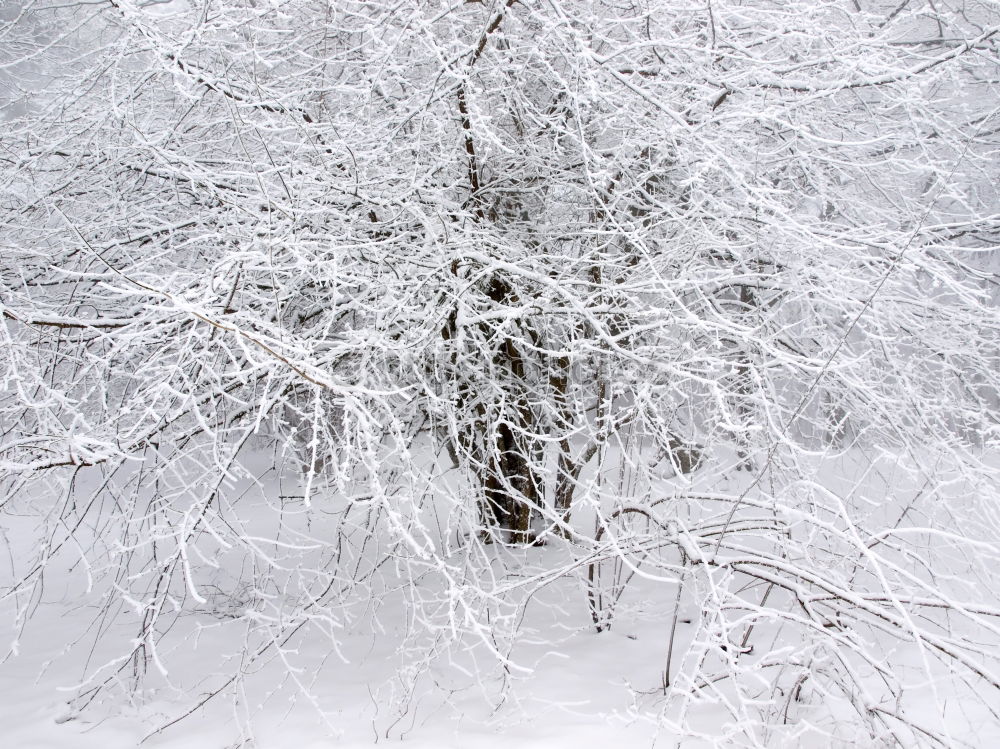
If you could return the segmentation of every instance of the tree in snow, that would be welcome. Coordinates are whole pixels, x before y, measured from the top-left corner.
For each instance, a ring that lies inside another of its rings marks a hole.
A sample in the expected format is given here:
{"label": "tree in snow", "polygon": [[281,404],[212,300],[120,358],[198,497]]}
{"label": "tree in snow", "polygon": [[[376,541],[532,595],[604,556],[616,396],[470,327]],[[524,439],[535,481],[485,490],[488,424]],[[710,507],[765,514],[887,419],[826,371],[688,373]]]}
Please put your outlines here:
{"label": "tree in snow", "polygon": [[[213,611],[219,571],[235,571],[222,594],[249,659],[285,650],[290,638],[364,623],[370,601],[411,608],[410,652],[443,656],[479,642],[478,674],[508,673],[524,609],[539,589],[556,584],[581,603],[580,626],[610,627],[631,575],[655,584],[676,601],[655,703],[641,708],[682,733],[696,704],[718,700],[732,713],[724,737],[766,744],[805,689],[851,707],[859,730],[900,743],[950,740],[907,710],[914,685],[950,672],[991,703],[1000,684],[995,570],[1000,319],[997,312],[998,12],[989,2],[598,2],[227,2],[24,3],[2,17],[4,127],[0,189],[3,513],[35,512],[41,537],[36,559],[15,561],[1,593],[18,627],[27,619],[47,571],[80,560],[110,619],[135,627],[120,656],[89,674],[83,700],[117,684],[134,689],[167,640],[182,636],[181,614]],[[912,675],[892,660],[915,653],[923,671]],[[291,510],[268,482],[294,485]],[[694,612],[690,636],[678,631],[682,611]]]}

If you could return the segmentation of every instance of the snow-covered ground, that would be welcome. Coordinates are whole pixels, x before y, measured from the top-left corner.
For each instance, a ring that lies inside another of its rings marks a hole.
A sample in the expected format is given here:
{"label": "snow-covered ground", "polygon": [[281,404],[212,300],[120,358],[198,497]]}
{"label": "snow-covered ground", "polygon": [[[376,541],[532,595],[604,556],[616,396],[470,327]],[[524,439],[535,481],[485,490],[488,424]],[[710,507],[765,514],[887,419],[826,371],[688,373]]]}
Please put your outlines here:
{"label": "snow-covered ground", "polygon": [[[99,667],[120,657],[135,634],[134,622],[101,597],[100,575],[86,593],[92,573],[73,553],[52,559],[23,630],[4,620],[3,638],[17,645],[0,668],[0,747],[121,749],[138,746],[203,749],[230,747],[358,747],[384,743],[427,748],[667,746],[740,746],[740,709],[751,719],[754,694],[744,694],[735,719],[725,686],[712,699],[686,704],[685,737],[674,732],[680,716],[663,700],[663,677],[673,632],[672,676],[716,660],[724,666],[728,654],[690,645],[709,636],[695,596],[681,596],[661,568],[639,568],[616,605],[610,631],[595,632],[585,589],[586,567],[574,566],[574,551],[558,538],[539,548],[485,547],[505,576],[495,587],[534,580],[515,620],[519,637],[506,649],[507,667],[484,654],[471,637],[447,642],[448,631],[426,627],[415,603],[435,601],[440,581],[429,575],[393,589],[391,572],[371,611],[350,612],[324,634],[318,626],[284,640],[282,649],[263,649],[251,633],[253,605],[238,590],[252,581],[245,570],[219,568],[217,588],[201,586],[205,605],[174,618],[147,670],[143,690],[132,696],[114,685],[81,711],[75,701],[83,679],[110,674]],[[1000,746],[1000,723],[987,707],[969,699],[961,680],[938,665],[928,666],[922,649],[888,638],[866,644],[867,650],[891,659],[908,685],[909,709],[953,746]],[[869,745],[845,699],[805,683],[785,683],[779,673],[770,697],[780,719],[756,737],[767,746],[843,747]],[[799,665],[801,641],[772,621],[760,622],[747,637],[749,664],[767,656]],[[34,553],[36,519],[10,515],[5,528],[11,569],[22,569]],[[823,477],[829,489],[845,492],[863,481],[869,497],[879,482],[909,497],[904,477],[859,470]],[[301,505],[282,527],[323,536],[321,488],[308,512]],[[245,507],[261,514],[259,529],[267,525],[272,498],[290,489],[270,479],[256,485],[263,501]],[[540,586],[533,577],[547,570],[566,570]],[[776,592],[770,603],[778,611],[782,605]],[[724,488],[716,477],[702,480]],[[994,593],[983,590],[984,606]]]}
{"label": "snow-covered ground", "polygon": [[[257,747],[357,747],[403,740],[409,747],[560,747],[649,746],[657,735],[656,727],[632,718],[626,679],[652,686],[656,682],[664,651],[663,634],[648,626],[601,634],[581,633],[559,644],[532,646],[522,659],[533,663],[534,672],[513,698],[494,710],[485,700],[474,679],[454,672],[450,695],[428,690],[415,698],[407,715],[392,714],[387,696],[402,665],[392,634],[344,633],[340,646],[346,662],[319,649],[302,648],[301,659],[326,659],[325,665],[312,680],[311,693],[326,707],[325,723],[288,681],[280,662],[265,665],[240,705],[228,695],[145,742],[146,747],[225,748],[251,732]],[[4,747],[110,749],[132,747],[199,697],[199,693],[172,694],[114,714],[121,706],[108,706],[113,715],[102,720],[99,707],[93,715],[68,721],[67,694],[59,691],[78,678],[79,657],[60,659],[74,614],[68,607],[52,605],[39,612],[17,658],[0,669],[0,731]],[[187,673],[172,674],[178,681],[197,683],[200,655],[207,648],[213,661],[221,644],[206,636],[185,655]],[[273,675],[274,693],[265,694],[266,673]],[[58,659],[39,677],[39,668],[51,658]],[[76,611],[76,619],[86,623],[84,612]]]}

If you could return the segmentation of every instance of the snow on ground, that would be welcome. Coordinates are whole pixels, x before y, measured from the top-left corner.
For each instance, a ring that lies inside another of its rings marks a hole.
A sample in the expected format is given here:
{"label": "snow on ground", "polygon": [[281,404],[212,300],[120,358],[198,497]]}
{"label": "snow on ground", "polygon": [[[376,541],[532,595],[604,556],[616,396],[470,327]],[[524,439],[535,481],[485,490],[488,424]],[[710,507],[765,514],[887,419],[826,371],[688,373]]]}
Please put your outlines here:
{"label": "snow on ground", "polygon": [[[246,667],[247,678],[178,722],[156,733],[224,683],[247,645],[238,635],[240,624],[221,602],[213,615],[193,614],[178,618],[163,655],[170,673],[163,679],[152,669],[141,701],[129,706],[117,692],[79,714],[68,705],[85,673],[118,654],[135,632],[98,609],[98,594],[82,595],[87,571],[71,560],[49,568],[41,598],[23,631],[12,630],[9,619],[0,620],[5,646],[16,640],[18,652],[0,665],[0,749],[123,749],[139,746],[174,749],[369,747],[378,744],[401,745],[415,749],[571,748],[680,746],[689,749],[712,745],[689,738],[681,741],[656,718],[677,587],[639,576],[633,578],[620,602],[610,631],[594,632],[581,578],[567,577],[539,589],[526,606],[508,680],[494,667],[485,679],[473,676],[472,663],[453,653],[420,669],[412,661],[420,652],[404,601],[386,598],[376,624],[358,617],[354,626],[336,631],[336,647],[319,636],[292,641],[280,659],[271,653]],[[841,707],[807,689],[787,701],[788,730],[769,735],[768,747],[843,747],[864,745],[848,727],[847,715],[836,715]],[[965,701],[954,690],[955,680],[942,672],[939,683],[929,683],[912,698],[926,703],[929,726],[940,730],[934,705],[948,697],[947,721],[955,746],[1000,746],[1000,721],[985,708]],[[556,568],[571,560],[560,541],[539,549],[500,549],[508,575]],[[4,530],[14,570],[30,557],[31,519],[7,516]],[[677,627],[678,654],[691,640],[699,613],[684,601]],[[688,716],[689,724],[716,733],[727,718],[724,711],[701,707],[702,714]],[[779,633],[761,624],[752,638],[758,653],[782,646]],[[858,477],[842,473],[822,479],[829,486],[857,487]],[[902,478],[890,475],[879,479],[904,494]],[[912,653],[913,681],[920,682],[920,652]],[[275,494],[290,490],[265,481],[260,489]],[[674,673],[685,663],[679,655],[674,660]]]}
{"label": "snow on ground", "polygon": [[[495,710],[486,703],[474,679],[453,672],[450,697],[425,690],[406,715],[396,717],[374,692],[386,692],[402,664],[393,634],[344,633],[340,646],[347,664],[318,647],[312,657],[329,659],[310,689],[319,701],[332,706],[324,723],[288,683],[278,662],[264,667],[274,675],[274,694],[247,693],[247,704],[235,704],[228,695],[146,742],[143,746],[192,749],[230,747],[250,725],[256,747],[359,747],[405,740],[405,745],[416,749],[450,747],[563,747],[648,746],[656,736],[656,727],[629,718],[630,696],[625,679],[650,687],[656,683],[664,651],[662,634],[650,625],[605,633],[580,632],[566,636],[562,643],[527,646],[517,659],[534,667],[534,674],[518,687],[517,696]],[[66,720],[70,693],[62,690],[75,684],[86,653],[76,649],[67,655],[66,633],[87,627],[94,612],[62,604],[42,604],[20,641],[20,655],[0,667],[0,746],[33,749],[72,747],[79,749],[116,749],[136,746],[144,736],[182,710],[198,694],[173,695],[116,713],[117,705],[101,707],[79,719]],[[208,649],[208,660],[214,660],[221,643],[205,635],[193,644],[180,673],[177,653],[171,653],[172,677],[182,683],[198,683],[199,654]],[[267,681],[257,674],[252,689]],[[299,654],[303,661],[311,660],[308,651]]]}

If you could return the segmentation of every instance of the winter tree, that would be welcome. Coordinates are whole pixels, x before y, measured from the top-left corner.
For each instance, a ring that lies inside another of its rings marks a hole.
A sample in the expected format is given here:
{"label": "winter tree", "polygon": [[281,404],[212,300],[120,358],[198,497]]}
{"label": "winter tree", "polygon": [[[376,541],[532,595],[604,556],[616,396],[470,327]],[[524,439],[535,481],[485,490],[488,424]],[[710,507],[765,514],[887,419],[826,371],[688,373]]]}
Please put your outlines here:
{"label": "winter tree", "polygon": [[[760,747],[815,731],[845,742],[950,745],[948,701],[966,700],[994,722],[1000,680],[998,446],[1000,435],[1000,317],[998,313],[1000,12],[988,0],[646,1],[479,0],[388,3],[357,0],[99,0],[71,3],[25,0],[3,10],[0,31],[0,221],[3,390],[0,394],[0,511],[31,553],[12,553],[0,591],[11,632],[30,625],[48,575],[65,574],[79,599],[98,603],[93,639],[113,654],[88,666],[75,706],[139,695],[151,684],[171,684],[170,659],[207,621],[231,634],[237,660],[205,665],[211,689],[177,714],[238,692],[258,661],[280,659],[293,669],[297,642],[319,638],[334,652],[342,632],[406,615],[401,705],[422,674],[456,662],[498,700],[524,680],[517,648],[530,602],[559,600],[565,627],[608,632],[620,614],[655,616],[633,589],[669,602],[648,683],[636,686],[636,712],[675,734]],[[727,716],[709,732],[698,721],[709,704]],[[800,703],[819,711],[797,723]]]}

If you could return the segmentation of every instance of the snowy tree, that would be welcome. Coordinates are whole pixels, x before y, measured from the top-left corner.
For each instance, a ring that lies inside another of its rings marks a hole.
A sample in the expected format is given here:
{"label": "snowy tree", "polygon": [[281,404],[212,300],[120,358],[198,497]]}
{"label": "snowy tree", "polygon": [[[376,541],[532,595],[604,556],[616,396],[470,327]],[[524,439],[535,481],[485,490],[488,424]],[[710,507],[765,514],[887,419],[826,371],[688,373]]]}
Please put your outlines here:
{"label": "snowy tree", "polygon": [[[4,318],[0,512],[37,517],[35,558],[16,558],[0,592],[16,628],[28,621],[49,571],[68,567],[102,603],[102,616],[132,631],[119,653],[88,672],[79,704],[117,686],[129,692],[169,673],[163,651],[190,636],[190,620],[224,612],[246,661],[287,653],[294,637],[337,637],[336,627],[369,627],[379,611],[410,611],[406,646],[416,675],[434,660],[473,658],[476,678],[508,684],[526,606],[547,586],[579,604],[575,625],[609,630],[635,581],[665,593],[673,614],[654,697],[637,708],[678,733],[695,735],[699,705],[719,702],[729,714],[716,739],[765,746],[794,721],[793,701],[836,704],[818,730],[903,743],[950,743],[947,725],[913,714],[909,700],[945,675],[968,694],[995,703],[1000,679],[997,582],[1000,319],[997,309],[999,13],[989,1],[655,2],[258,2],[110,0],[90,3],[26,3],[3,15],[0,309]],[[218,695],[249,677],[220,664]]]}

